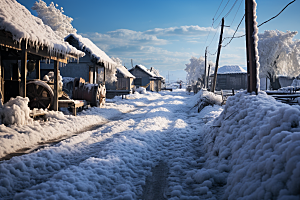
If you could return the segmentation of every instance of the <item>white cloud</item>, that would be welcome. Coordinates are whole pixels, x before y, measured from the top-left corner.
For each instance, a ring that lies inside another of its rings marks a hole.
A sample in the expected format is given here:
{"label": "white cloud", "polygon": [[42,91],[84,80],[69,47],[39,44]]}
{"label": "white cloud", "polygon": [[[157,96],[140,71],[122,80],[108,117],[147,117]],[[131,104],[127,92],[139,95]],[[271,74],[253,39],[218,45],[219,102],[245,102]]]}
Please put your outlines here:
{"label": "white cloud", "polygon": [[[219,29],[214,29],[210,27],[188,26],[181,26],[179,27],[159,28],[143,31],[137,31],[125,29],[120,29],[104,33],[85,33],[81,35],[90,39],[100,48],[106,52],[109,56],[118,57],[125,63],[127,67],[131,65],[131,59],[133,59],[134,64],[142,64],[148,67],[154,67],[162,72],[172,70],[182,70],[185,68],[185,64],[188,63],[191,56],[199,57],[201,52],[197,52],[202,49],[198,45],[205,42],[208,33],[211,31],[211,37],[215,31],[219,31]],[[235,60],[240,60],[234,55],[224,55],[224,62],[229,62],[231,56],[232,61]],[[233,34],[234,30],[227,28],[226,33],[229,34]],[[218,40],[217,36],[214,40]]]}

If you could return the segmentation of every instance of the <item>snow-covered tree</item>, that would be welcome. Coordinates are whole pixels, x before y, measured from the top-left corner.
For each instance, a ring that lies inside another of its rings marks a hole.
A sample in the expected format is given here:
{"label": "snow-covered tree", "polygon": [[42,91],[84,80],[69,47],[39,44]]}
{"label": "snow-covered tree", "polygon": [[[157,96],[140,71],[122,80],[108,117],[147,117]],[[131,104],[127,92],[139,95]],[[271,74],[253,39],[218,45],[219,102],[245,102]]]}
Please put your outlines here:
{"label": "snow-covered tree", "polygon": [[[202,57],[197,58],[192,56],[190,60],[190,63],[186,65],[185,71],[187,72],[187,78],[186,76],[187,82],[194,83],[200,80],[204,80],[203,79],[205,72],[205,58],[201,56]],[[210,64],[210,74],[214,72],[215,64],[211,61],[207,61],[207,71]]]}
{"label": "snow-covered tree", "polygon": [[48,7],[47,4],[42,0],[40,0],[34,4],[32,8],[32,9],[36,11],[38,15],[38,17],[42,19],[43,23],[49,26],[55,31],[57,32],[57,34],[63,38],[70,34],[71,33],[75,33],[78,31],[70,24],[73,20],[72,18],[67,16],[63,14],[63,8],[57,9],[58,5],[53,3],[52,1]]}
{"label": "snow-covered tree", "polygon": [[112,60],[118,65],[122,65],[122,60],[117,57],[115,58],[116,57],[111,57]]}
{"label": "snow-covered tree", "polygon": [[276,87],[280,87],[279,82],[275,77],[279,75],[284,75],[292,77],[298,76],[300,71],[300,40],[293,40],[294,36],[297,35],[297,31],[291,32],[292,31],[283,32],[276,30],[269,30],[257,35],[259,38],[258,47],[260,67],[260,78],[266,77],[270,79],[271,85],[272,88]]}

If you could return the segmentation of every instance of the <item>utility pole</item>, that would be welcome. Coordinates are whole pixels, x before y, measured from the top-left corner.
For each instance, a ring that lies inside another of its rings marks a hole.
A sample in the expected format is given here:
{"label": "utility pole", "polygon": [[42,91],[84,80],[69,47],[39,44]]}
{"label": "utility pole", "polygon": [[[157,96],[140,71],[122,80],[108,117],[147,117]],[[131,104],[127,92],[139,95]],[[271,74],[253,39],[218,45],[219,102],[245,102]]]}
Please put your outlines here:
{"label": "utility pole", "polygon": [[219,41],[218,51],[217,53],[216,64],[215,68],[214,77],[213,83],[211,91],[212,92],[214,93],[215,91],[216,83],[217,79],[217,75],[219,60],[220,53],[222,45],[222,39],[224,24],[224,16],[222,19],[221,31]]}
{"label": "utility pole", "polygon": [[206,82],[207,78],[207,48],[206,46],[205,55],[205,64],[204,79],[204,88],[207,88],[209,86],[207,85],[206,84],[207,80]]}
{"label": "utility pole", "polygon": [[208,89],[209,84],[209,80],[210,70],[210,65],[209,63],[208,72],[207,79],[207,83],[206,84]]}
{"label": "utility pole", "polygon": [[255,0],[245,0],[245,20],[246,36],[246,40],[247,62],[247,81],[248,83],[247,92],[251,93],[253,92],[258,93],[258,85],[257,68],[258,60],[256,60],[256,55],[258,55],[257,48],[257,42],[258,38],[257,33],[257,28],[256,17],[254,16],[256,12],[257,11],[252,9],[256,9],[256,4]]}

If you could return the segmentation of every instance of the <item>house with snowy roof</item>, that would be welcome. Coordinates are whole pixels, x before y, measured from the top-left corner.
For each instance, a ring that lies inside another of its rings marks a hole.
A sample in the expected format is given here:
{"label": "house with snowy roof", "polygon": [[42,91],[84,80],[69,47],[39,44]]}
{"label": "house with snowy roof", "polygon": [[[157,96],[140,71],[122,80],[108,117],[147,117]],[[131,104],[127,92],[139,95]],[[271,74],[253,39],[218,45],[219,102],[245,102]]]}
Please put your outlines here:
{"label": "house with snowy roof", "polygon": [[[79,61],[75,60],[71,60],[68,64],[60,68],[60,72],[61,76],[66,77],[81,77],[86,81],[90,83],[99,83],[112,82],[115,76],[116,70],[116,63],[103,51],[95,45],[92,41],[87,38],[83,37],[80,35],[73,33],[64,38],[66,42],[76,49],[84,52],[85,56],[80,59]],[[42,74],[46,74],[53,69],[52,63],[48,64],[43,62],[42,66]]]}
{"label": "house with snowy roof", "polygon": [[[1,67],[0,86],[0,90],[2,94],[2,101],[6,102],[12,97],[21,96],[30,98],[29,107],[38,107],[41,105],[52,105],[54,110],[58,110],[58,71],[60,63],[66,63],[71,59],[78,59],[86,54],[70,45],[58,36],[49,26],[45,25],[41,19],[32,15],[28,9],[15,0],[1,0],[0,19],[0,63]],[[54,83],[53,90],[46,84],[41,81],[36,80],[30,84],[27,83],[27,71],[31,68],[35,68],[35,78],[40,80],[40,60],[54,60]]]}
{"label": "house with snowy roof", "polygon": [[161,86],[164,79],[161,75],[160,76],[157,70],[156,70],[152,67],[149,69],[142,65],[137,65],[128,71],[136,77],[134,81],[134,85],[140,87],[144,87],[147,89],[145,90],[154,91],[161,91]]}
{"label": "house with snowy roof", "polygon": [[116,89],[119,90],[131,90],[134,86],[133,87],[133,82],[135,78],[135,76],[131,74],[125,66],[119,65],[117,67],[117,72],[116,77],[117,75]]}
{"label": "house with snowy roof", "polygon": [[[233,89],[235,90],[246,89],[247,87],[247,73],[244,69],[237,65],[227,65],[219,68],[217,73],[216,90],[229,90]],[[214,74],[211,74],[210,77],[211,83],[212,83],[214,78]]]}

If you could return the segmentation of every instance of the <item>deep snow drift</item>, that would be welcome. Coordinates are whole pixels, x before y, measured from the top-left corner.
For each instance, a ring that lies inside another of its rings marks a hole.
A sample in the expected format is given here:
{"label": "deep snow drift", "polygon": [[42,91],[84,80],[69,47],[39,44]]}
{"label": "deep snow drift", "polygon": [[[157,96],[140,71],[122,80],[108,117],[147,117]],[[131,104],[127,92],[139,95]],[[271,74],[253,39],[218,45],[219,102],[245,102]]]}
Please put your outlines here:
{"label": "deep snow drift", "polygon": [[[51,120],[40,126],[56,127],[57,133],[64,132],[63,128],[82,125],[90,119],[89,115],[98,116],[97,121],[104,119],[112,112],[110,121],[93,131],[88,131],[59,143],[54,146],[45,148],[31,154],[15,157],[10,160],[0,162],[0,198],[9,199],[141,199],[145,186],[151,184],[147,177],[155,176],[152,170],[164,162],[168,169],[164,191],[164,199],[299,199],[300,151],[300,107],[286,105],[276,101],[262,92],[257,95],[251,95],[241,92],[232,97],[228,98],[226,106],[206,106],[198,114],[196,105],[204,95],[193,96],[187,95],[183,89],[170,92],[150,93],[129,95],[127,99],[116,97],[106,104],[106,108],[88,110],[75,117]],[[21,135],[30,130],[27,125],[7,127],[13,129]],[[206,94],[206,99],[214,96]]]}

